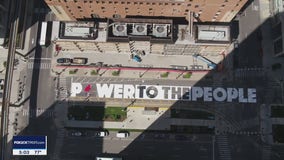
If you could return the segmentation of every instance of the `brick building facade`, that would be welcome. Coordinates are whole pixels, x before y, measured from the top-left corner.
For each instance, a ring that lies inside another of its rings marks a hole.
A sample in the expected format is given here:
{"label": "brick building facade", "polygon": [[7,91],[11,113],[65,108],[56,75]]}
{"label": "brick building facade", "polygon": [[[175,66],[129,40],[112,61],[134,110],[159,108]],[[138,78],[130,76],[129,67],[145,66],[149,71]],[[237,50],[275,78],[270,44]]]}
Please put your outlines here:
{"label": "brick building facade", "polygon": [[115,17],[124,18],[127,16],[143,16],[156,17],[160,16],[171,17],[189,17],[189,12],[194,12],[197,17],[203,22],[230,22],[244,5],[248,0],[45,0],[48,5],[51,9],[57,16],[59,20],[75,20],[79,19],[96,17],[105,18],[111,18]]}

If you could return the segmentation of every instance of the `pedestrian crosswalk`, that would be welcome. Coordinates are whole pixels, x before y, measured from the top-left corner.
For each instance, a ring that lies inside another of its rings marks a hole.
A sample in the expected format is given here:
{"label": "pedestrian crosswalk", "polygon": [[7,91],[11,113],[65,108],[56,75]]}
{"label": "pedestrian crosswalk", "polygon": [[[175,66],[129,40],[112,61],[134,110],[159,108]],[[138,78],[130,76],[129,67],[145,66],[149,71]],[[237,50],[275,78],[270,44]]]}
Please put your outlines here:
{"label": "pedestrian crosswalk", "polygon": [[229,160],[233,159],[231,157],[231,153],[230,148],[228,143],[228,139],[227,135],[219,135],[217,136],[216,137],[217,142],[218,146],[217,144],[219,151],[219,160]]}
{"label": "pedestrian crosswalk", "polygon": [[28,69],[50,69],[51,67],[51,63],[50,62],[36,63],[32,62],[28,62],[27,66],[28,64]]}
{"label": "pedestrian crosswalk", "polygon": [[270,160],[271,154],[271,146],[269,145],[264,145],[262,149],[262,160]]}
{"label": "pedestrian crosswalk", "polygon": [[238,78],[244,79],[252,77],[262,77],[266,76],[264,74],[264,69],[262,68],[238,68],[240,69],[236,69],[234,73],[235,73],[235,77]]}
{"label": "pedestrian crosswalk", "polygon": [[58,91],[58,98],[59,100],[63,100],[67,98],[68,97],[67,86],[67,82],[65,77],[60,77],[59,80],[59,85],[57,89]]}

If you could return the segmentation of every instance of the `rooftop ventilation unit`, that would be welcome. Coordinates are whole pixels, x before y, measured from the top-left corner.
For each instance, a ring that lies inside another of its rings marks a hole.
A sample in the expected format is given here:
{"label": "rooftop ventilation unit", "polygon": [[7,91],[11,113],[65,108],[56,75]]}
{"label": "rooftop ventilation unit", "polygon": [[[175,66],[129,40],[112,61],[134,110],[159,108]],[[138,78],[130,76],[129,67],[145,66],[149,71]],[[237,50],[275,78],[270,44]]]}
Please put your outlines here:
{"label": "rooftop ventilation unit", "polygon": [[156,37],[167,37],[168,35],[169,29],[167,28],[170,28],[170,24],[154,24],[153,27],[154,25],[153,29],[154,27],[153,31],[153,35]]}
{"label": "rooftop ventilation unit", "polygon": [[133,35],[147,35],[147,24],[134,24],[133,27]]}
{"label": "rooftop ventilation unit", "polygon": [[114,37],[115,36],[127,36],[127,25],[123,23],[116,23],[118,24],[114,24],[112,29]]}

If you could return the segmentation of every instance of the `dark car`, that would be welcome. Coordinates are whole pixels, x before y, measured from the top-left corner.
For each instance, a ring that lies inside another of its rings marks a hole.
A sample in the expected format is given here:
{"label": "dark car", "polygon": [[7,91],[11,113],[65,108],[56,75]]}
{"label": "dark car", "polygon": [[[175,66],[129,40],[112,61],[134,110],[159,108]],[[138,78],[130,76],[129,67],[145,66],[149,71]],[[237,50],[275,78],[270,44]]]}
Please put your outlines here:
{"label": "dark car", "polygon": [[87,132],[79,131],[72,131],[71,134],[71,136],[80,137],[88,135],[85,133]]}
{"label": "dark car", "polygon": [[120,64],[115,64],[114,67],[122,67],[122,65]]}
{"label": "dark car", "polygon": [[133,58],[133,60],[137,62],[141,62],[142,61],[141,57],[137,56],[139,55],[134,55]]}
{"label": "dark car", "polygon": [[177,141],[183,141],[187,140],[187,136],[183,135],[176,135],[175,138]]}
{"label": "dark car", "polygon": [[160,140],[165,139],[169,139],[169,135],[167,134],[155,134],[154,137],[154,139],[162,139]]}
{"label": "dark car", "polygon": [[58,58],[57,61],[57,63],[71,63],[71,59],[69,58]]}
{"label": "dark car", "polygon": [[91,66],[100,67],[102,67],[103,63],[104,62],[97,62],[95,63],[90,63]]}

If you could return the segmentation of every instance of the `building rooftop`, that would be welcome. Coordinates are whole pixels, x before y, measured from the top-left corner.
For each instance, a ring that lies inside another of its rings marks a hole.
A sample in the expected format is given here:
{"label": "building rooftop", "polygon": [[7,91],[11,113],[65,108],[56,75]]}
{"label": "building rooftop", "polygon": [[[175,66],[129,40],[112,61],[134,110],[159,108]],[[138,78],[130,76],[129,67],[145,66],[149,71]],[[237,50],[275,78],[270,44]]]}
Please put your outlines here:
{"label": "building rooftop", "polygon": [[199,24],[194,26],[196,27],[195,33],[196,37],[195,38],[197,43],[201,43],[203,42],[208,43],[212,42],[217,43],[229,43],[231,39],[230,32],[230,26],[228,25],[213,25],[215,24],[209,25],[201,25]]}
{"label": "building rooftop", "polygon": [[172,20],[168,19],[136,19],[129,18],[125,19],[109,19],[108,22],[108,41],[128,41],[130,37],[131,39],[139,41],[140,40],[144,41],[148,41],[162,43],[173,43],[173,34],[173,29]]}
{"label": "building rooftop", "polygon": [[97,37],[97,27],[95,23],[96,22],[89,22],[84,21],[86,22],[61,22],[60,25],[60,29],[59,38],[66,39],[96,39]]}

